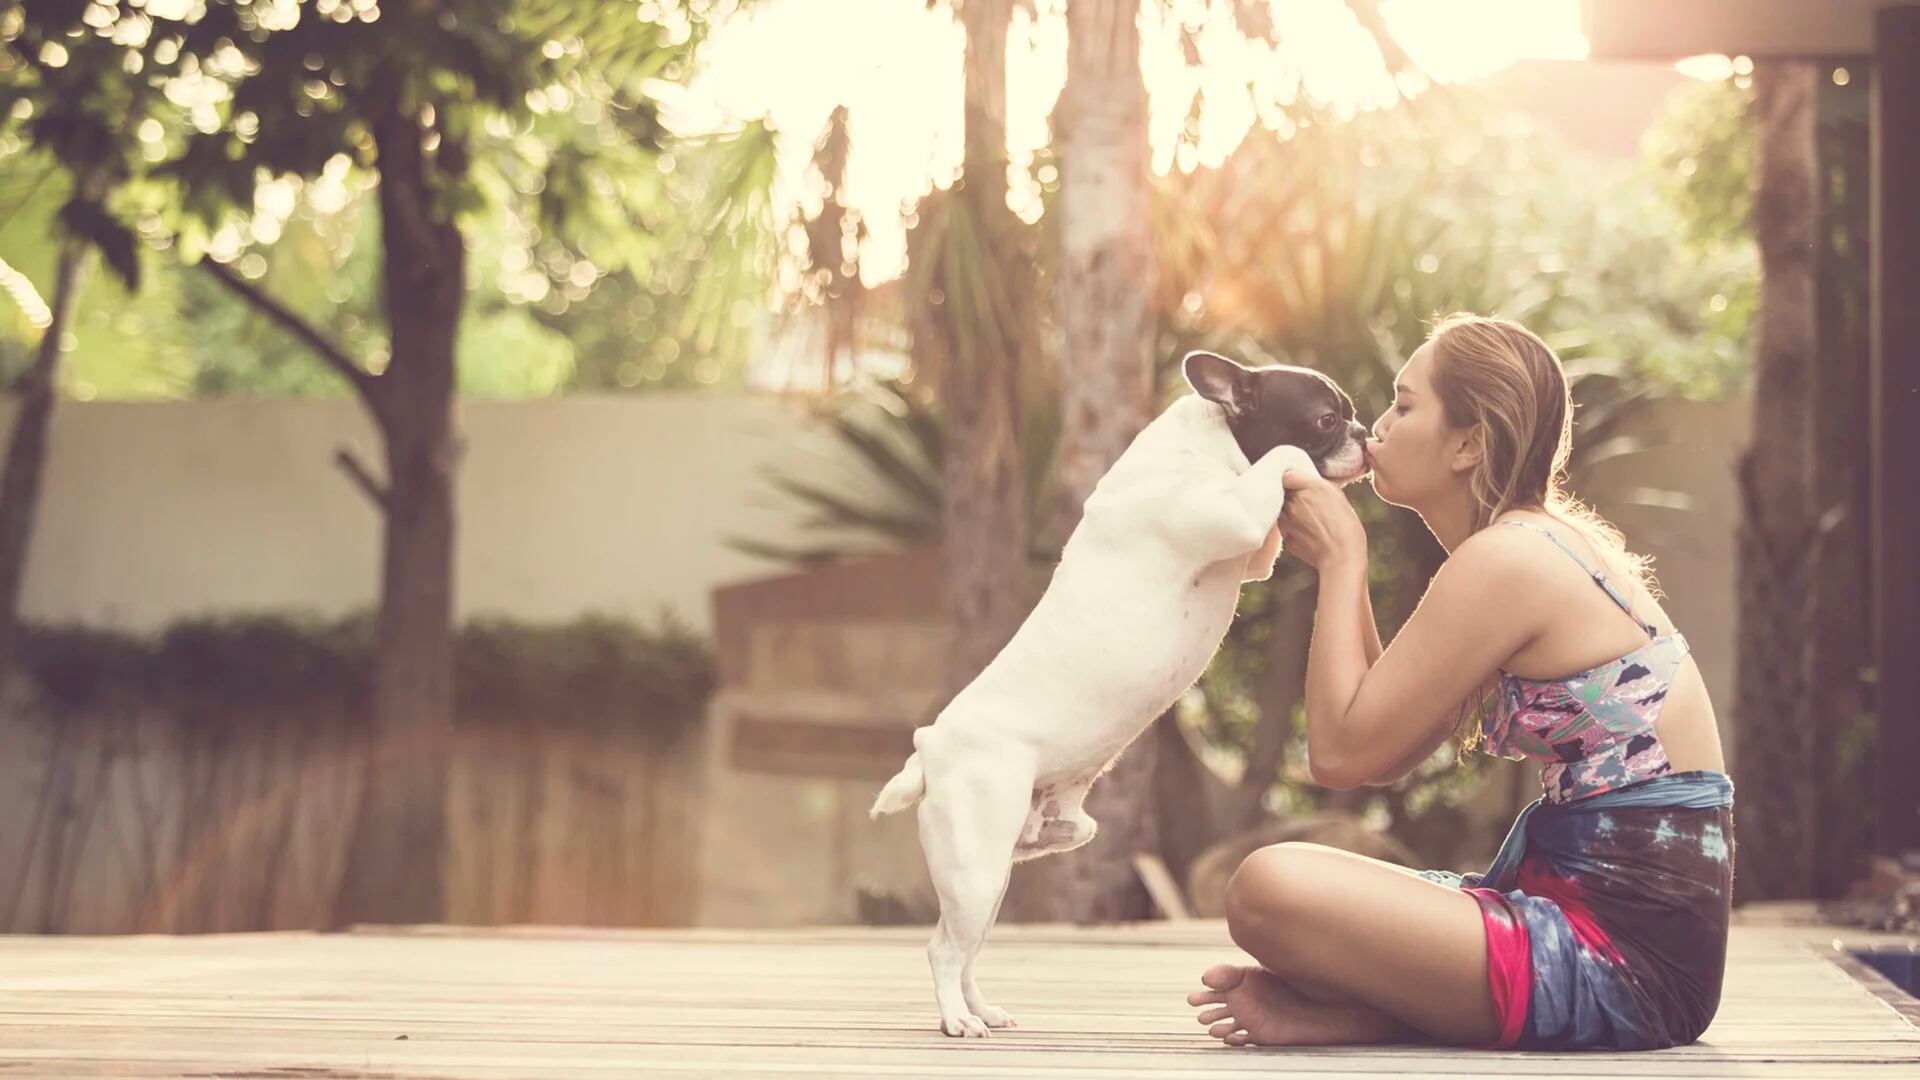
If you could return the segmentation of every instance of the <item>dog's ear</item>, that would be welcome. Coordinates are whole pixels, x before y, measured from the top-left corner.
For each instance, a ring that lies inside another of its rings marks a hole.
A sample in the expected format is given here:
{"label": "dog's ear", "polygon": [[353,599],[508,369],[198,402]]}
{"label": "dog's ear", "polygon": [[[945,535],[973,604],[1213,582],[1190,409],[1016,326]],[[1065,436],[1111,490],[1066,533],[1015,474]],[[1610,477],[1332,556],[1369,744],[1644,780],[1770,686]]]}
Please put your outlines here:
{"label": "dog's ear", "polygon": [[1217,354],[1197,350],[1187,354],[1183,360],[1183,372],[1188,383],[1200,396],[1222,406],[1229,416],[1237,416],[1252,404],[1252,372],[1233,361]]}

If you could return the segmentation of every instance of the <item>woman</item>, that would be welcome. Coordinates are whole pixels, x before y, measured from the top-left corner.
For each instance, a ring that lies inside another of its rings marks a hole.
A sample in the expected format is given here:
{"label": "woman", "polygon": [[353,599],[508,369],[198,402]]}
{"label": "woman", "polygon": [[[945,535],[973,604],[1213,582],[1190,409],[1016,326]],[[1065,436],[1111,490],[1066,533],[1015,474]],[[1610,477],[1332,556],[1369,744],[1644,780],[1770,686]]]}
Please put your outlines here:
{"label": "woman", "polygon": [[1512,322],[1458,315],[1445,318],[1399,372],[1394,403],[1372,429],[1372,485],[1384,500],[1416,511],[1449,554],[1414,614],[1383,651],[1368,599],[1366,535],[1342,491],[1318,477],[1288,474],[1289,500],[1280,525],[1287,551],[1317,567],[1320,584],[1306,689],[1309,759],[1316,782],[1339,790],[1400,780],[1456,730],[1502,757],[1541,759],[1545,796],[1524,812],[1486,875],[1418,872],[1315,844],[1278,844],[1249,855],[1230,882],[1225,909],[1232,938],[1259,966],[1215,965],[1189,1000],[1213,1035],[1232,1045],[1427,1041],[1500,1048],[1627,1050],[1683,1045],[1699,1037],[1717,1009],[1723,973],[1733,865],[1732,799],[1711,704],[1695,664],[1660,604],[1645,559],[1625,551],[1618,533],[1561,489],[1571,436],[1571,405],[1562,364],[1539,338]]}

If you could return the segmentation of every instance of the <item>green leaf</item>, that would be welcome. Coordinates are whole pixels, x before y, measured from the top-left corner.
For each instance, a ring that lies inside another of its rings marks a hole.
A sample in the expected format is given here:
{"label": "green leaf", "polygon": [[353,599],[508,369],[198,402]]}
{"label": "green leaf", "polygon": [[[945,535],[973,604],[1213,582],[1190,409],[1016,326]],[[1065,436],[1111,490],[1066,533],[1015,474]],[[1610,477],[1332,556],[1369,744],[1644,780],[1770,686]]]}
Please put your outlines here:
{"label": "green leaf", "polygon": [[100,252],[104,261],[130,292],[139,289],[140,267],[135,234],[116,219],[98,202],[75,197],[65,204],[59,214],[61,224],[72,235],[82,238]]}

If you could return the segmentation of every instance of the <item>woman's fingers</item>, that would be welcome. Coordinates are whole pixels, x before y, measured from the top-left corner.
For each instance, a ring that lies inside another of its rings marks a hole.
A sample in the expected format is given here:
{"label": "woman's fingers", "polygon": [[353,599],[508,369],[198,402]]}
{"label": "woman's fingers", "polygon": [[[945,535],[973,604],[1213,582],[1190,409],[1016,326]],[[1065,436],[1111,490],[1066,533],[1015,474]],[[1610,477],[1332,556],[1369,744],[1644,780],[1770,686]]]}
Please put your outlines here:
{"label": "woman's fingers", "polygon": [[1301,490],[1313,486],[1317,483],[1331,486],[1329,482],[1316,471],[1295,468],[1286,470],[1282,475],[1282,481],[1283,489],[1289,491]]}

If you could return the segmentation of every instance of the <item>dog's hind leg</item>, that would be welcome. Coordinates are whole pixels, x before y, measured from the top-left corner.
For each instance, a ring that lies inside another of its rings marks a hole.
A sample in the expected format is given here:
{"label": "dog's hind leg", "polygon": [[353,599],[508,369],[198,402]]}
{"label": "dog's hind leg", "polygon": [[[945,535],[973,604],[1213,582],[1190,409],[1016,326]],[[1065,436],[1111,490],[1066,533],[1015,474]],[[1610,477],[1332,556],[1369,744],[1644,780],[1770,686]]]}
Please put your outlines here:
{"label": "dog's hind leg", "polygon": [[[975,961],[979,958],[977,950],[968,960],[963,970],[961,983],[963,999],[967,1007],[990,1028],[1014,1027],[1018,1025],[1005,1010],[990,1004],[985,1000],[974,978]],[[996,899],[987,925],[989,929],[996,924],[1010,879],[1011,865],[1009,861],[1006,879],[1002,881],[999,895]]]}
{"label": "dog's hind leg", "polygon": [[1025,861],[1043,856],[1072,850],[1088,843],[1097,832],[1097,822],[1086,813],[1082,805],[1093,782],[1089,780],[1068,786],[1043,785],[1034,789],[1031,800],[1031,809],[1024,823],[1015,853],[1015,862]]}
{"label": "dog's hind leg", "polygon": [[995,918],[1008,881],[1014,847],[1025,812],[1018,785],[1010,790],[1000,777],[949,777],[930,787],[918,810],[921,842],[941,907],[940,920],[928,949],[942,1029],[949,1036],[986,1036],[989,1026],[1006,1026],[1011,1022],[1002,1011],[985,1004],[971,978],[973,964]]}

